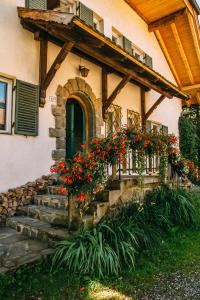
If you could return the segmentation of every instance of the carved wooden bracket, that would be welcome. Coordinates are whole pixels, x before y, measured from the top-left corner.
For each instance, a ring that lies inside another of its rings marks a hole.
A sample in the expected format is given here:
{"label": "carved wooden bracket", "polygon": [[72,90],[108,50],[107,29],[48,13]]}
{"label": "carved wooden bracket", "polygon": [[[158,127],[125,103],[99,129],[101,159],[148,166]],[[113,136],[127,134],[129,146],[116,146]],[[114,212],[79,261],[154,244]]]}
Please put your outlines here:
{"label": "carved wooden bracket", "polygon": [[74,44],[70,41],[66,41],[55,59],[48,72],[47,71],[47,59],[48,45],[47,41],[43,39],[43,40],[40,41],[40,66],[39,70],[40,90],[40,104],[39,102],[40,107],[44,107],[46,100],[45,101],[46,95],[46,91],[57,71],[68,54],[71,50]]}
{"label": "carved wooden bracket", "polygon": [[123,77],[123,78],[117,86],[113,91],[109,97],[107,97],[107,73],[104,69],[102,72],[102,93],[103,111],[103,117],[105,120],[105,114],[110,105],[112,104],[116,97],[125,86],[131,79],[132,77],[131,75],[127,75]]}

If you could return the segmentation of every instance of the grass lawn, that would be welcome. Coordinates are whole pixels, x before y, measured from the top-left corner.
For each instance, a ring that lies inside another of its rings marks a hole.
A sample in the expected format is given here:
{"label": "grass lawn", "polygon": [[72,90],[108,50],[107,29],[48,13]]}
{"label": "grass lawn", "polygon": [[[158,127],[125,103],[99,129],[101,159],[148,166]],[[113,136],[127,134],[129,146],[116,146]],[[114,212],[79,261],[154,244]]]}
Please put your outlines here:
{"label": "grass lawn", "polygon": [[185,274],[189,274],[193,270],[200,270],[200,229],[192,229],[182,230],[174,229],[171,237],[163,239],[162,243],[153,250],[149,250],[144,252],[138,257],[135,271],[124,271],[120,278],[109,278],[102,280],[96,280],[86,276],[80,278],[78,274],[72,277],[63,270],[56,273],[50,273],[50,264],[47,262],[42,262],[31,267],[18,270],[15,276],[7,276],[0,279],[0,299],[4,300],[8,299],[25,300],[76,300],[80,299],[91,300],[135,300],[152,286],[154,282],[159,281],[160,276],[165,276],[177,271],[181,271]]}

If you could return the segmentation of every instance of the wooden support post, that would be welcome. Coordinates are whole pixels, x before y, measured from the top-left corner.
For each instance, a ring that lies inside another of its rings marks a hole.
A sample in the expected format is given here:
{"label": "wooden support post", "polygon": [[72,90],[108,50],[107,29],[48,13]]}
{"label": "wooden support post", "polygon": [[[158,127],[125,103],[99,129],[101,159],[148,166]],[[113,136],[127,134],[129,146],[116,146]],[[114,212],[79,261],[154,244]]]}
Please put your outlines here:
{"label": "wooden support post", "polygon": [[146,126],[146,121],[145,117],[146,111],[146,99],[145,95],[146,97],[145,91],[142,87],[141,89],[141,116],[142,126],[142,130],[145,130]]}
{"label": "wooden support post", "polygon": [[[48,41],[46,39],[42,39],[41,41],[40,39],[40,57],[39,74],[39,83],[40,87],[41,87],[46,76],[47,70],[47,59],[48,45]],[[44,107],[45,103],[46,94],[46,90],[41,90],[40,88],[40,107]]]}
{"label": "wooden support post", "polygon": [[[46,92],[46,90],[51,82],[57,71],[60,67],[62,63],[66,57],[67,55],[71,50],[73,46],[73,44],[71,41],[67,41],[63,46],[60,51],[53,63],[43,81],[41,87],[41,95],[44,95]],[[43,101],[45,100],[41,99],[41,103]],[[42,108],[44,106],[43,104]]]}
{"label": "wooden support post", "polygon": [[165,98],[164,94],[163,96],[162,94],[159,98],[148,111],[145,115],[145,122],[147,120],[152,113],[157,107],[157,106],[161,104],[161,103]]}
{"label": "wooden support post", "polygon": [[116,97],[125,86],[131,79],[132,78],[131,75],[126,75],[120,82],[114,90],[107,100],[104,104],[104,110],[106,111],[108,108],[112,103]]}
{"label": "wooden support post", "polygon": [[106,103],[108,94],[108,73],[106,68],[104,66],[102,69],[102,113],[104,121],[105,119],[105,115],[104,104]]}
{"label": "wooden support post", "polygon": [[112,165],[112,178],[113,180],[116,179],[117,173],[117,164],[116,163]]}
{"label": "wooden support post", "polygon": [[75,219],[76,214],[75,201],[75,197],[74,195],[70,195],[68,205],[68,229],[69,231],[73,230],[75,224],[73,224]]}

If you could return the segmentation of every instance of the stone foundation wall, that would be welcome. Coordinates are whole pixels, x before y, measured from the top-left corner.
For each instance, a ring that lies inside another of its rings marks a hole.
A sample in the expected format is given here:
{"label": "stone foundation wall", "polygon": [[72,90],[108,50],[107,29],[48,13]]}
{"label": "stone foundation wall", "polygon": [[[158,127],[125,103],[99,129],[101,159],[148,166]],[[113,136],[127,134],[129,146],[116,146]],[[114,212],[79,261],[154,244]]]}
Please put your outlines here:
{"label": "stone foundation wall", "polygon": [[45,192],[48,185],[52,183],[52,180],[50,176],[42,176],[41,178],[37,179],[33,182],[29,182],[22,186],[13,189],[9,189],[7,192],[3,193],[0,194],[0,224],[4,223],[6,219],[6,217],[11,215],[15,212],[18,207],[29,204],[33,199],[34,195]]}

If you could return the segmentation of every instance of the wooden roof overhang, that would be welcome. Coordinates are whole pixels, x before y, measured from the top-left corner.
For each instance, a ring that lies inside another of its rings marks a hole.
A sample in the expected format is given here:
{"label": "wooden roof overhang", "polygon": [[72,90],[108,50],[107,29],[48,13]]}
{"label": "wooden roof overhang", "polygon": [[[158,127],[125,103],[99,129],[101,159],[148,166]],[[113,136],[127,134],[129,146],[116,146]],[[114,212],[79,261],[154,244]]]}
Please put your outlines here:
{"label": "wooden roof overhang", "polygon": [[148,25],[149,31],[154,32],[163,51],[179,87],[182,91],[187,92],[192,96],[191,104],[200,104],[200,33],[198,19],[198,15],[200,11],[196,1],[194,0],[175,0],[171,1],[167,0],[147,0],[143,1],[137,0],[125,0],[145,21]]}
{"label": "wooden roof overhang", "polygon": [[[153,89],[162,95],[169,98],[176,97],[185,100],[189,99],[188,95],[166,79],[161,75],[150,68],[126,52],[120,47],[111,41],[111,40],[89,26],[77,17],[72,14],[53,11],[36,10],[18,7],[18,14],[21,20],[21,23],[25,29],[27,29],[34,33],[38,36],[42,36],[46,39],[61,46],[68,41],[73,45],[71,51],[80,53],[84,55],[89,59],[94,60],[95,62],[103,67],[109,68],[112,72],[116,72],[126,79],[124,83],[130,80],[147,90]],[[62,52],[61,55],[63,57]]]}

